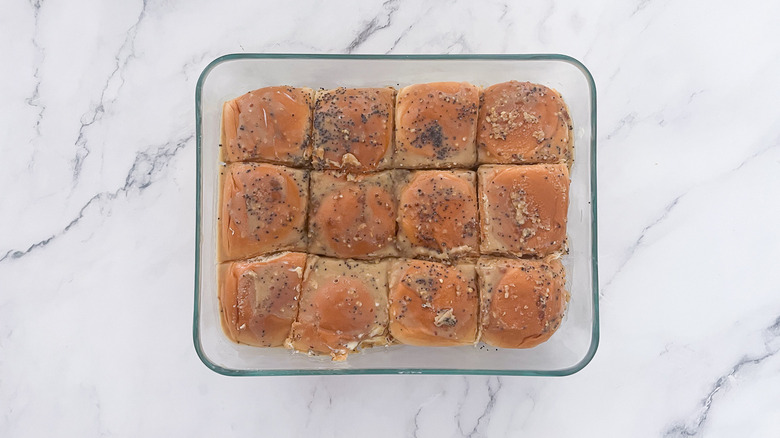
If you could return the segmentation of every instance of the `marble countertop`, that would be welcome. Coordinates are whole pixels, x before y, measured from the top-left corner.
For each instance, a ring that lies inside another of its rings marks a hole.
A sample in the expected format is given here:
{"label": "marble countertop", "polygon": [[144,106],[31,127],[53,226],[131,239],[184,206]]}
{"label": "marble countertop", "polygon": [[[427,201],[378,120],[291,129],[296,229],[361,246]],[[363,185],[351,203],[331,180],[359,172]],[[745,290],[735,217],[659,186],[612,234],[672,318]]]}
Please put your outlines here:
{"label": "marble countertop", "polygon": [[[7,2],[0,17],[0,151],[0,391],[0,436],[227,436],[231,435],[364,436],[366,426],[377,436],[780,436],[780,235],[774,225],[780,222],[780,125],[775,103],[780,97],[780,47],[776,42],[780,2],[669,2],[660,0],[534,3],[408,0],[325,2],[239,2],[238,7],[208,1],[52,2]],[[430,376],[341,376],[282,378],[227,378],[208,370],[195,355],[191,335],[195,194],[194,91],[198,74],[214,57],[231,52],[372,53],[565,53],[581,60],[593,73],[599,94],[598,137],[601,344],[595,358],[581,373],[561,378]]]}

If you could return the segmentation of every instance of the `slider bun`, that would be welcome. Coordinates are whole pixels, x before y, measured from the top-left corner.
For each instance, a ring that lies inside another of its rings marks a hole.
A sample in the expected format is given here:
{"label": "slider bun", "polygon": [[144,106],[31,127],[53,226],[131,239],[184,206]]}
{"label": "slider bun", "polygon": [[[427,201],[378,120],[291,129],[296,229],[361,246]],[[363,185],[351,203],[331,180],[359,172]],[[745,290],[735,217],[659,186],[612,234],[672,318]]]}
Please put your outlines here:
{"label": "slider bun", "polygon": [[572,157],[572,124],[566,105],[558,92],[545,86],[528,82],[509,81],[491,86],[484,90],[479,116],[479,131],[477,145],[480,163],[515,163],[520,164],[570,162]]}
{"label": "slider bun", "polygon": [[218,257],[220,261],[248,258],[273,252],[285,250],[306,251],[305,219],[308,202],[308,174],[302,170],[261,163],[235,163],[227,166],[223,171],[223,185],[220,214],[218,220]]}
{"label": "slider bun", "polygon": [[544,261],[540,260],[483,259],[479,261],[477,269],[480,278],[481,312],[481,340],[489,345],[504,348],[530,348],[548,340],[560,326],[570,296],[564,288],[565,279],[563,266],[559,260]]}
{"label": "slider bun", "polygon": [[568,168],[563,164],[539,164],[535,165],[496,165],[482,166],[479,170],[481,213],[481,249],[483,254],[487,254],[543,257],[565,249],[569,186],[570,182]]}
{"label": "slider bun", "polygon": [[440,263],[418,260],[400,260],[393,263],[389,277],[389,298],[390,334],[397,340],[404,344],[420,346],[448,346],[472,344],[476,342],[478,323],[478,297],[476,286],[474,266],[469,264],[451,266]]}
{"label": "slider bun", "polygon": [[301,297],[298,316],[292,327],[290,338],[286,343],[287,346],[301,352],[330,355],[335,360],[344,360],[348,354],[366,346],[387,344],[387,301],[386,262],[373,263],[309,256]]}
{"label": "slider bun", "polygon": [[221,147],[221,159],[226,162],[251,161],[259,161],[298,166],[307,165],[310,154],[310,134],[313,99],[313,90],[305,87],[274,86],[254,90],[223,104]]}
{"label": "slider bun", "polygon": [[282,346],[289,332],[298,310],[298,298],[307,254],[291,252],[269,257],[226,263],[221,265],[219,271],[219,293],[220,313],[223,330],[229,339],[235,342],[249,345],[271,347]]}

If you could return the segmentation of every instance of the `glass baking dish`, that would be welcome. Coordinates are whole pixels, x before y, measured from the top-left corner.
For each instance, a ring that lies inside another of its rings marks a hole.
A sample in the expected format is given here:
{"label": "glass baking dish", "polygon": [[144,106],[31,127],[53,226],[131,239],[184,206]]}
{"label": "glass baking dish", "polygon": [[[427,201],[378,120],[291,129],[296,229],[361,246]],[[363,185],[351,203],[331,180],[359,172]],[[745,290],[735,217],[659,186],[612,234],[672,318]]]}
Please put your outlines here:
{"label": "glass baking dish", "polygon": [[[196,251],[193,338],[197,354],[206,366],[220,374],[242,376],[334,374],[457,374],[561,376],[575,373],[589,363],[597,349],[599,334],[596,193],[596,92],[593,78],[585,66],[571,57],[555,54],[507,55],[312,55],[287,54],[230,54],[215,59],[201,72],[196,91],[197,179]],[[312,88],[404,86],[411,84],[440,81],[467,81],[482,87],[509,80],[531,81],[557,89],[568,104],[573,122],[575,159],[571,174],[570,203],[568,218],[569,253],[563,258],[571,300],[564,320],[558,332],[548,341],[535,348],[522,350],[498,349],[486,345],[438,348],[398,345],[369,349],[351,356],[345,362],[332,362],[329,357],[312,357],[280,348],[260,348],[236,344],[228,340],[220,328],[216,273],[216,217],[218,198],[218,175],[221,107],[224,101],[261,87],[276,85],[307,86]]]}

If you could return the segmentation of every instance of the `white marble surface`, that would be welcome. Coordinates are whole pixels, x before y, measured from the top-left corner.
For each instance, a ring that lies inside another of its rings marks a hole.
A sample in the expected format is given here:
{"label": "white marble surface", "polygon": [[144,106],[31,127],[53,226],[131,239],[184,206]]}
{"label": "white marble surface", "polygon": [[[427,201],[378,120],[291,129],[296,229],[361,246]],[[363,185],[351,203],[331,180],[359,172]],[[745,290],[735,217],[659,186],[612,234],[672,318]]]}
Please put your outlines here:
{"label": "white marble surface", "polygon": [[[780,232],[780,124],[776,107],[780,94],[779,3],[756,0],[729,2],[644,0],[621,2],[586,2],[350,1],[337,4],[241,1],[235,8],[207,1],[5,1],[0,16],[0,261],[0,437],[71,436],[363,436],[367,426],[378,436],[780,436]],[[459,53],[563,52],[582,60],[594,74],[599,94],[599,197],[602,342],[594,361],[581,372],[566,378],[371,376],[282,378],[226,378],[210,371],[196,358],[191,339],[195,190],[194,87],[200,70],[218,54],[245,52]]]}

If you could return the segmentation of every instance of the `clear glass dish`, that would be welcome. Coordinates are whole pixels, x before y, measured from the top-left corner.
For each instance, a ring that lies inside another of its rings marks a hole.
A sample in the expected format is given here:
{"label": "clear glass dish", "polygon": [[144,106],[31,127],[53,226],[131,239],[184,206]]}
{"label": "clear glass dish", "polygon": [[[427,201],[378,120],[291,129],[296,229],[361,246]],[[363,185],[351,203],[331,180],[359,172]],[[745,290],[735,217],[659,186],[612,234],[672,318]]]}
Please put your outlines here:
{"label": "clear glass dish", "polygon": [[[196,90],[197,182],[196,253],[193,336],[196,352],[205,365],[219,374],[242,376],[334,374],[457,374],[562,376],[578,372],[593,359],[599,339],[596,184],[596,92],[593,78],[584,65],[569,56],[553,54],[514,55],[320,55],[274,54],[232,54],[215,59],[201,73]],[[402,86],[433,81],[465,81],[484,86],[509,80],[532,81],[557,89],[569,106],[574,128],[575,159],[571,174],[570,205],[568,218],[569,254],[564,257],[571,300],[562,326],[550,340],[535,348],[523,350],[500,349],[484,346],[432,348],[397,345],[366,350],[341,362],[294,353],[282,348],[259,348],[231,343],[221,331],[218,308],[216,274],[216,215],[218,199],[218,158],[221,108],[224,101],[261,87],[276,85],[307,86],[312,88]]]}

